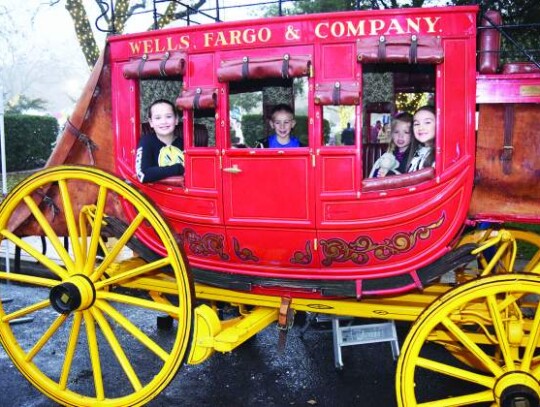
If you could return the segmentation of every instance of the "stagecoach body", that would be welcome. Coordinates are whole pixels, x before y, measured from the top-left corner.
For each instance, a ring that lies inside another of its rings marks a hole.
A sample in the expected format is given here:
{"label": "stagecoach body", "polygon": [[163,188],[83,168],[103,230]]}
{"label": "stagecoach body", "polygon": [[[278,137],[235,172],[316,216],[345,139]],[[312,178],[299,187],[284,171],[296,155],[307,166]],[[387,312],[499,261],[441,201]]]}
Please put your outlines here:
{"label": "stagecoach body", "polygon": [[[17,236],[70,236],[76,254],[106,246],[100,239],[116,239],[133,250],[134,258],[125,262],[106,259],[100,267],[73,260],[76,277],[50,266],[64,285],[52,289],[49,297],[53,308],[62,315],[90,310],[99,299],[130,300],[107,293],[90,294],[108,284],[100,279],[143,291],[178,321],[177,337],[162,369],[151,384],[127,398],[129,404],[143,403],[166,385],[186,354],[192,318],[196,319],[196,336],[216,337],[221,328],[210,310],[191,311],[191,299],[218,300],[263,307],[251,315],[263,326],[276,320],[286,328],[290,309],[413,321],[430,304],[407,343],[398,379],[398,403],[416,402],[410,376],[421,343],[431,340],[448,345],[457,339],[434,328],[433,313],[449,316],[468,305],[494,316],[491,300],[477,307],[475,295],[486,287],[466,274],[457,273],[466,284],[454,298],[449,291],[443,302],[434,300],[449,289],[440,285],[438,278],[481,257],[476,275],[486,277],[502,269],[505,276],[493,276],[492,297],[504,295],[514,280],[505,274],[515,270],[515,239],[539,245],[534,236],[493,231],[475,232],[464,238],[464,232],[480,224],[539,223],[540,217],[538,180],[540,133],[540,70],[536,63],[502,65],[496,55],[500,34],[494,23],[478,31],[478,7],[442,7],[295,16],[168,29],[111,37],[46,167],[46,175],[30,180],[40,187],[28,193],[23,185],[5,205],[4,233],[22,246]],[[395,113],[398,93],[428,93],[437,111],[435,165],[422,171],[383,178],[368,178],[372,163],[385,150],[369,139],[369,126],[373,117],[389,117]],[[148,128],[145,112],[151,100],[165,97],[176,103],[182,118],[177,134],[184,139],[186,175],[152,183],[140,183],[135,172],[137,143]],[[262,139],[268,132],[268,111],[279,102],[294,106],[305,146],[292,149],[262,149],[239,138],[235,114],[240,98],[252,98],[259,112],[252,121]],[[195,346],[188,357],[193,364],[204,360],[215,350],[227,351],[257,332],[248,328],[232,346],[220,344]],[[494,368],[487,362],[470,362],[478,350],[464,340],[449,352],[474,368]],[[34,380],[31,373],[26,376],[57,401],[71,405],[71,396],[47,387],[41,376]],[[505,402],[516,395],[507,390],[522,379],[523,369],[513,379],[500,385],[492,397]],[[348,120],[354,129],[353,144],[329,140],[329,131],[340,133]],[[534,277],[517,277],[525,291],[536,293],[540,281]],[[99,388],[94,401],[123,405],[125,398],[107,398]],[[75,305],[61,301],[75,289],[84,298]],[[539,272],[537,254],[522,271]],[[492,343],[492,336],[475,334],[477,343]],[[529,337],[538,326],[525,323],[522,328]],[[495,336],[502,335],[501,321],[494,321]],[[408,293],[422,289],[423,299]],[[62,168],[75,180],[66,182]],[[57,216],[56,207],[70,216]],[[537,397],[536,385],[527,385]],[[488,248],[499,254],[483,255]],[[39,284],[53,287],[51,279]],[[154,275],[141,275],[145,267]],[[97,185],[86,185],[95,177]]]}

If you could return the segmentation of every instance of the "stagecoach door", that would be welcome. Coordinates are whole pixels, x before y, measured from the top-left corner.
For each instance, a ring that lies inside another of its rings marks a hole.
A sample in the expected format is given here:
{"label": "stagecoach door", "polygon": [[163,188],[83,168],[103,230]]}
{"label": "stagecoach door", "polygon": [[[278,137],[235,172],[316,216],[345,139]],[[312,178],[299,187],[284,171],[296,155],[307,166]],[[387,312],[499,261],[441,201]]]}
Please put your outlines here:
{"label": "stagecoach door", "polygon": [[[313,262],[307,260],[314,229],[314,186],[312,141],[309,137],[308,117],[312,117],[308,104],[312,51],[311,47],[290,47],[273,49],[238,51],[219,54],[218,80],[224,84],[220,106],[221,117],[230,119],[221,121],[226,139],[222,153],[223,207],[228,241],[236,260],[245,265],[247,270],[255,264],[270,273],[272,267],[303,266],[311,267]],[[269,123],[270,113],[275,106],[282,103],[291,106],[295,113],[296,126],[292,133],[302,142],[302,147],[290,148],[261,148],[260,143],[273,132]]]}

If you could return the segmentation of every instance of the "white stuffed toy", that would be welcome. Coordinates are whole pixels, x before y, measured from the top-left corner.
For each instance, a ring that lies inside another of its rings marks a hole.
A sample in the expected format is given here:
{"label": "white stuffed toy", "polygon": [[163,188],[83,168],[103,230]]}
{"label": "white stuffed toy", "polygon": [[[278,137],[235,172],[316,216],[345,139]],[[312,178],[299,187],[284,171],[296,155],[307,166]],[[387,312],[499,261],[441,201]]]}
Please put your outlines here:
{"label": "white stuffed toy", "polygon": [[371,171],[369,176],[370,178],[375,176],[378,177],[382,177],[387,176],[388,172],[392,171],[396,174],[401,173],[397,169],[399,166],[399,162],[396,158],[392,153],[387,152],[387,153],[382,154],[380,158],[376,161]]}

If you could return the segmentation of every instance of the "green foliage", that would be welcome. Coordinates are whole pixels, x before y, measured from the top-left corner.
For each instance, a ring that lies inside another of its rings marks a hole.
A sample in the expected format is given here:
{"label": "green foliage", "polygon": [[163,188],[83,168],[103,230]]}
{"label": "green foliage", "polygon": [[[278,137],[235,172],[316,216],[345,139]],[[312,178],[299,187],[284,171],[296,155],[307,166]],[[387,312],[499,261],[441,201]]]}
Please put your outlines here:
{"label": "green foliage", "polygon": [[262,120],[260,115],[251,115],[247,114],[242,116],[242,120],[241,124],[242,132],[246,145],[250,147],[255,147],[258,140],[262,139],[268,135],[264,135],[264,124]]}
{"label": "green foliage", "polygon": [[38,168],[42,167],[52,152],[52,146],[55,141],[59,131],[58,121],[55,118],[48,116],[14,115],[5,115],[5,127],[6,163],[7,171],[18,171]]}
{"label": "green foliage", "polygon": [[36,98],[32,99],[24,95],[20,95],[8,102],[6,106],[5,113],[8,114],[22,114],[30,110],[41,111],[45,111],[47,102],[41,98]]}
{"label": "green foliage", "polygon": [[[242,118],[242,132],[247,146],[254,147],[257,145],[257,141],[269,136],[271,134],[264,134],[264,125],[260,115],[244,115]],[[299,138],[304,145],[308,145],[308,116],[299,115],[295,117],[296,125],[292,133],[295,136]],[[325,119],[323,123],[323,132],[325,143],[328,139],[330,134],[330,123]]]}

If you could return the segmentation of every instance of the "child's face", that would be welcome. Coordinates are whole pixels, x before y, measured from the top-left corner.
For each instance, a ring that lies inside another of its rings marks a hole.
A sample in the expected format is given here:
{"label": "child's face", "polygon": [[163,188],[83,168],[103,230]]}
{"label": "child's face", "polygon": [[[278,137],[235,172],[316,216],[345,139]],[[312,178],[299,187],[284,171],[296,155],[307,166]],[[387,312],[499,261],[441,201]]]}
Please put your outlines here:
{"label": "child's face", "polygon": [[413,122],[413,129],[415,138],[421,143],[432,143],[435,138],[435,132],[436,124],[435,115],[431,112],[427,110],[420,110],[414,115]]}
{"label": "child's face", "polygon": [[273,114],[272,119],[270,122],[270,125],[275,132],[279,139],[283,139],[284,140],[289,139],[292,129],[295,125],[295,121],[293,117],[290,113],[283,111],[278,111]]}
{"label": "child's face", "polygon": [[410,123],[398,120],[395,124],[391,135],[394,143],[400,151],[405,151],[409,146],[411,142],[411,129]]}
{"label": "child's face", "polygon": [[171,106],[165,103],[159,103],[151,107],[151,116],[149,119],[149,124],[154,130],[157,136],[167,137],[173,134],[175,127],[178,123],[178,118],[173,110]]}

